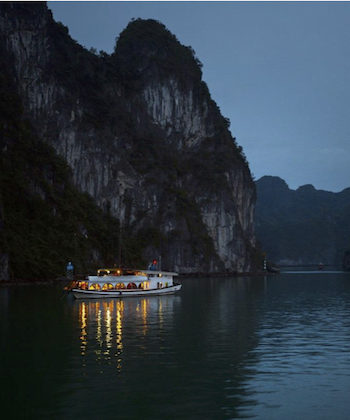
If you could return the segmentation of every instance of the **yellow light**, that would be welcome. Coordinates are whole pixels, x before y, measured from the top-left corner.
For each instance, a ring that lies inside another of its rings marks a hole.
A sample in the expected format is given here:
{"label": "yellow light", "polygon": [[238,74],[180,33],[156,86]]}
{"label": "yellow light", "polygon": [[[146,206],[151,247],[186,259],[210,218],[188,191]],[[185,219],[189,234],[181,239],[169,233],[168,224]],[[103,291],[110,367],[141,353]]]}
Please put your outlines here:
{"label": "yellow light", "polygon": [[105,354],[109,354],[109,350],[112,346],[112,338],[111,319],[111,311],[109,307],[108,307],[105,313],[106,314],[105,318],[106,332],[106,342],[107,350],[105,353]]}
{"label": "yellow light", "polygon": [[97,324],[96,335],[96,339],[99,344],[99,345],[101,348],[103,344],[102,335],[102,321],[101,323],[102,317],[102,312],[99,306],[98,305],[97,313]]}
{"label": "yellow light", "polygon": [[148,328],[147,318],[148,314],[148,310],[149,300],[143,299],[142,298],[141,305],[141,313],[143,321],[143,334],[146,335]]}
{"label": "yellow light", "polygon": [[85,355],[86,348],[87,344],[87,307],[86,305],[83,301],[80,307],[80,313],[81,333],[81,337],[80,335],[81,344],[80,349],[81,347],[81,355]]}

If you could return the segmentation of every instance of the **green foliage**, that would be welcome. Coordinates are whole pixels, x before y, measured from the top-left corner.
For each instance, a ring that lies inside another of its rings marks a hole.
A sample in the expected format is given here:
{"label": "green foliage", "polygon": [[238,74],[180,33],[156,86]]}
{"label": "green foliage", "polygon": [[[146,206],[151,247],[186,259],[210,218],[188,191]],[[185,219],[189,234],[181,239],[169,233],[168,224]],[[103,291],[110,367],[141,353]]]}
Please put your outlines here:
{"label": "green foliage", "polygon": [[68,36],[69,35],[69,31],[68,27],[61,22],[62,21],[57,21],[57,28],[58,32],[63,33],[63,34]]}
{"label": "green foliage", "polygon": [[213,243],[202,220],[201,214],[198,206],[194,199],[189,195],[187,191],[180,189],[174,189],[170,188],[168,197],[175,196],[176,216],[178,220],[185,220],[187,229],[190,236],[189,241],[194,255],[201,255],[206,259],[216,254]]}
{"label": "green foliage", "polygon": [[153,227],[143,228],[138,231],[136,235],[130,231],[126,230],[123,235],[122,261],[122,265],[126,267],[145,267],[148,262],[144,259],[143,252],[147,247],[153,247],[157,249],[161,249],[161,241],[165,239],[159,228]]}
{"label": "green foliage", "polygon": [[119,237],[119,222],[98,208],[91,197],[76,190],[72,184],[70,171],[63,159],[58,156],[52,148],[38,139],[33,133],[30,125],[21,118],[21,106],[17,96],[11,90],[10,81],[3,74],[0,79],[0,119],[0,144],[1,148],[0,165],[0,188],[2,205],[3,229],[0,240],[2,249],[9,254],[12,277],[26,279],[49,278],[64,274],[65,266],[68,260],[72,260],[78,272],[84,272],[94,269],[100,264],[112,264],[116,262]]}
{"label": "green foliage", "polygon": [[64,162],[46,145],[26,134],[17,138],[13,144],[9,144],[1,160],[1,176],[0,181],[3,201],[6,239],[13,275],[17,278],[46,278],[64,274],[65,263],[71,259],[79,272],[87,272],[103,262],[111,264],[117,255],[119,222],[103,214],[90,197],[77,191],[71,184],[69,171]]}
{"label": "green foliage", "polygon": [[[157,21],[152,19],[145,20],[141,19],[137,19],[130,22],[126,29],[122,32],[116,43],[114,56],[118,64],[120,74],[126,83],[133,82],[133,86],[141,78],[146,75],[158,76],[160,79],[167,78],[174,73],[184,88],[192,84],[194,80],[200,82],[202,75],[200,62],[195,56],[192,48],[181,45],[177,39],[164,25]],[[138,65],[134,66],[137,61]]]}

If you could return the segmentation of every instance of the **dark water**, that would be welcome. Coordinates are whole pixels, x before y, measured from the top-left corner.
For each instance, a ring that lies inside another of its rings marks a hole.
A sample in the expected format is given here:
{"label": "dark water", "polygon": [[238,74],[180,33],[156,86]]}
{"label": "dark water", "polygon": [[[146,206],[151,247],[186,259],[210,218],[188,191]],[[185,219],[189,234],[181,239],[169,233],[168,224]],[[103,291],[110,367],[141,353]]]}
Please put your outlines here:
{"label": "dark water", "polygon": [[184,279],[182,293],[172,296],[91,301],[76,301],[62,294],[60,288],[44,286],[0,288],[1,418],[70,419],[220,419],[243,418],[278,419],[348,419],[350,411],[350,275],[339,273],[293,273],[268,277],[229,279]]}

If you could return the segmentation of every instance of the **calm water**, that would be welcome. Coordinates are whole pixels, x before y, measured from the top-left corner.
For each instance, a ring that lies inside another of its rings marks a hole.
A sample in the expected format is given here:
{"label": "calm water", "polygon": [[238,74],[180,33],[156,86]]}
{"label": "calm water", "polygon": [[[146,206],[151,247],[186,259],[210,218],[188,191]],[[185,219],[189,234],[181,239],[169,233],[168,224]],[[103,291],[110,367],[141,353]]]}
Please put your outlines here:
{"label": "calm water", "polygon": [[350,274],[334,273],[286,273],[279,276],[231,279],[184,279],[182,293],[172,296],[91,301],[76,301],[62,294],[60,288],[45,286],[0,288],[1,418],[70,419],[219,419],[242,418],[277,419],[348,419],[350,410]]}

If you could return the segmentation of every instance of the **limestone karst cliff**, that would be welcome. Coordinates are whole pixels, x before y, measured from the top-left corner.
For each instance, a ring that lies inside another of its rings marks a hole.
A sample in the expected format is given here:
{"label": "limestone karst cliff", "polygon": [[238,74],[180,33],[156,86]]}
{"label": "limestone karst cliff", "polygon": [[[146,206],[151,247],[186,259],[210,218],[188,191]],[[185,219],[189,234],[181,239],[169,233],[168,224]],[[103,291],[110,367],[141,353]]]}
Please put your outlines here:
{"label": "limestone karst cliff", "polygon": [[[58,155],[52,147],[39,139],[30,123],[24,116],[21,101],[16,92],[15,86],[3,67],[0,79],[0,253],[0,281],[50,279],[64,274],[68,260],[73,260],[77,273],[85,273],[95,269],[99,264],[114,264],[119,241],[119,222],[99,208],[88,194],[78,191],[73,184],[71,171],[64,159]],[[126,255],[133,252],[132,245],[128,243]]]}
{"label": "limestone karst cliff", "polygon": [[70,38],[66,27],[54,21],[45,3],[0,3],[0,41],[2,54],[22,101],[25,114],[42,140],[51,146],[66,160],[72,171],[75,186],[81,191],[89,193],[103,210],[120,221],[123,236],[135,240],[135,248],[141,247],[141,257],[145,261],[161,254],[164,268],[185,272],[216,272],[220,271],[241,272],[251,270],[255,246],[253,223],[255,187],[245,158],[228,128],[229,123],[210,96],[207,86],[202,80],[201,66],[190,47],[183,47],[159,21],[139,19],[132,21],[120,35],[113,54],[92,54]]}

